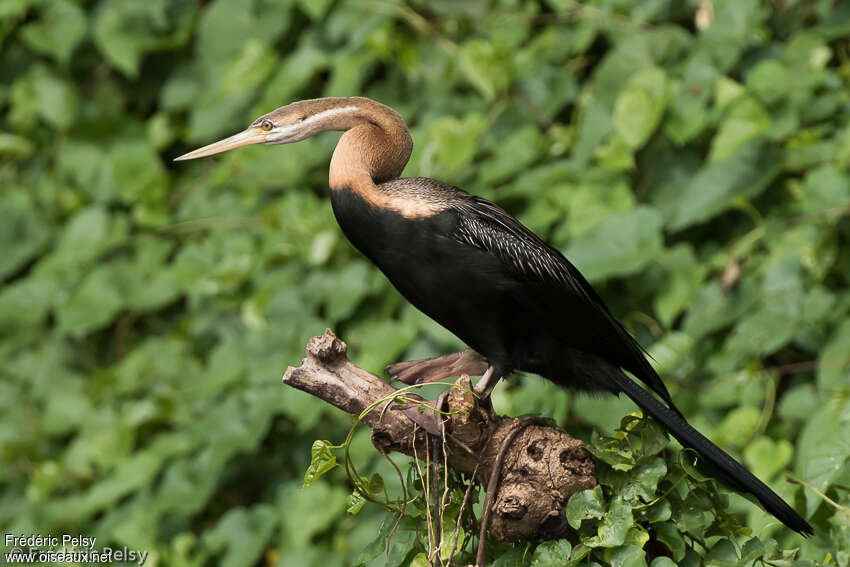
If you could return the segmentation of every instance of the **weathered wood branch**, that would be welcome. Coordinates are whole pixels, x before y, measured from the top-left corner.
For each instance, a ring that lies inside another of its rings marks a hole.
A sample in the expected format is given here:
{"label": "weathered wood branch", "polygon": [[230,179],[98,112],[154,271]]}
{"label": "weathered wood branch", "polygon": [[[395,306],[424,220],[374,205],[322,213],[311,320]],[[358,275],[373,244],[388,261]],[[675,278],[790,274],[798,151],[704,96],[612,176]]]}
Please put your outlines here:
{"label": "weathered wood branch", "polygon": [[[535,424],[523,428],[506,448],[499,476],[500,482],[491,508],[490,533],[498,540],[504,541],[553,539],[562,536],[566,529],[564,510],[568,499],[576,492],[596,485],[594,461],[582,446],[582,442],[551,426]],[[307,344],[307,356],[297,368],[289,367],[283,377],[284,383],[315,396],[350,414],[357,415],[378,400],[387,399],[366,415],[363,421],[372,431],[372,443],[382,452],[396,451],[412,456],[426,456],[426,433],[404,414],[403,406],[392,400],[397,390],[383,379],[356,366],[346,356],[347,347],[329,328],[324,335],[312,338]],[[519,420],[497,416],[488,405],[483,405],[472,395],[469,377],[462,376],[448,392],[444,409],[450,413],[445,420],[447,463],[453,470],[469,475],[475,473],[477,481],[486,486],[504,440],[516,426]]]}

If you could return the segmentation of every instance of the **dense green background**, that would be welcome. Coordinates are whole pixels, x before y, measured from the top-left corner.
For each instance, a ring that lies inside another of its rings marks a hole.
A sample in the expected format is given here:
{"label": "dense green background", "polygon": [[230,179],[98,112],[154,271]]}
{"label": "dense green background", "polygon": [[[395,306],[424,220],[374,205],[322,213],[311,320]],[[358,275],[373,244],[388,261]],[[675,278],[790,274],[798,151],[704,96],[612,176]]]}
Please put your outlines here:
{"label": "dense green background", "polygon": [[[435,355],[460,346],[456,340],[407,305],[380,275],[343,240],[327,203],[327,164],[337,136],[330,133],[292,146],[247,148],[200,162],[172,164],[172,157],[245,127],[256,116],[293,100],[328,95],[366,95],[399,109],[413,130],[415,153],[404,174],[432,176],[496,201],[570,256],[652,355],[679,406],[695,425],[806,512],[819,534],[801,543],[744,499],[732,503],[756,534],[771,534],[806,559],[850,565],[850,219],[850,3],[818,0],[607,0],[582,6],[569,0],[437,2],[234,0],[0,0],[0,524],[4,532],[96,534],[100,544],[151,549],[158,565],[346,565],[375,535],[386,514],[375,505],[346,517],[347,478],[338,470],[306,490],[300,488],[313,439],[343,440],[349,418],[279,383],[284,368],[299,361],[307,338],[332,326],[351,346],[352,359],[373,371],[399,358]],[[571,396],[533,376],[499,388],[494,398],[500,412],[549,415],[579,435],[611,430],[634,407],[627,401]],[[387,471],[361,430],[352,449],[360,469]],[[835,502],[784,481],[786,475],[805,480]]]}

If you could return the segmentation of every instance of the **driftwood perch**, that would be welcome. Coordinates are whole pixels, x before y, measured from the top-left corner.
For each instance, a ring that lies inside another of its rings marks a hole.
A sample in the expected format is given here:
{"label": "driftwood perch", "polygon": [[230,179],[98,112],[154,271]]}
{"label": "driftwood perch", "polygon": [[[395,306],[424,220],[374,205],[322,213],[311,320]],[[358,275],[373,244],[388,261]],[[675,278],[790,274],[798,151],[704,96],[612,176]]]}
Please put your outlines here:
{"label": "driftwood perch", "polygon": [[[505,541],[554,539],[563,536],[567,527],[564,510],[571,494],[596,485],[594,460],[582,447],[582,442],[551,426],[536,423],[524,427],[507,443],[490,512],[489,530],[494,539]],[[289,367],[283,377],[284,383],[322,399],[348,413],[356,415],[378,400],[389,397],[362,420],[372,431],[372,443],[382,452],[396,451],[412,456],[426,456],[426,433],[405,415],[401,406],[391,399],[397,390],[383,379],[356,366],[346,356],[347,345],[328,328],[324,335],[312,338],[307,344],[307,355],[299,368]],[[486,487],[504,440],[518,426],[519,420],[496,415],[489,406],[484,406],[471,394],[469,377],[463,375],[448,392],[445,409],[450,413],[445,419],[447,463],[453,470],[470,475],[475,474],[475,479]]]}

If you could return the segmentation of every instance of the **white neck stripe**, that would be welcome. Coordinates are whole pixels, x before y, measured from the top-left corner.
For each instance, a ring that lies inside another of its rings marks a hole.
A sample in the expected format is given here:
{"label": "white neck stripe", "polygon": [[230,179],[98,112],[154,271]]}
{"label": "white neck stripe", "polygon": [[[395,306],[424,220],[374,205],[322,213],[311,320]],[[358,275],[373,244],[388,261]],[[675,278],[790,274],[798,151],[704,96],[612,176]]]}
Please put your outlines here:
{"label": "white neck stripe", "polygon": [[277,135],[284,135],[292,133],[312,123],[327,117],[339,114],[351,112],[359,110],[359,107],[353,106],[345,106],[347,107],[332,108],[313,115],[299,122],[293,124],[285,125],[275,128],[272,132]]}

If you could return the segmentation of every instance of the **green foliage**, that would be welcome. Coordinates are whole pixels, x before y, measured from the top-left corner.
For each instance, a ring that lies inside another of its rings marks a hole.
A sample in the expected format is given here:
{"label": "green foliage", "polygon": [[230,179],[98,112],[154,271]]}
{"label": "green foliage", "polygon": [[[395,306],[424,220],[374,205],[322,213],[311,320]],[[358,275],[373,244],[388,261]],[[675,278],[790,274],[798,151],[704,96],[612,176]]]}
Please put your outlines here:
{"label": "green foliage", "polygon": [[[305,340],[331,326],[352,344],[352,359],[375,372],[396,359],[429,356],[462,346],[411,307],[342,239],[327,201],[327,170],[333,134],[281,148],[251,147],[199,162],[172,164],[173,157],[242,128],[259,114],[298,98],[367,95],[399,109],[413,129],[416,148],[404,175],[430,175],[496,201],[573,258],[620,318],[654,356],[675,400],[694,425],[740,458],[808,517],[818,534],[803,542],[741,497],[718,493],[690,459],[650,439],[626,449],[613,429],[633,408],[627,400],[574,396],[531,377],[496,389],[497,410],[550,416],[590,442],[604,464],[600,489],[567,508],[579,539],[530,547],[493,546],[496,564],[562,564],[565,556],[590,564],[638,565],[705,564],[846,565],[850,562],[850,327],[850,102],[850,4],[837,2],[735,0],[671,1],[476,0],[467,2],[240,0],[8,0],[0,3],[0,525],[9,533],[85,533],[104,545],[145,547],[159,565],[325,565],[382,564],[393,518],[377,505],[353,502],[348,477],[328,459],[315,463],[322,480],[302,489],[314,439],[343,439],[351,421],[320,402],[279,384],[281,372],[302,357]],[[363,428],[347,444],[364,486],[401,497],[395,471],[374,452]],[[421,518],[407,515],[389,542],[390,565],[421,563]]]}

